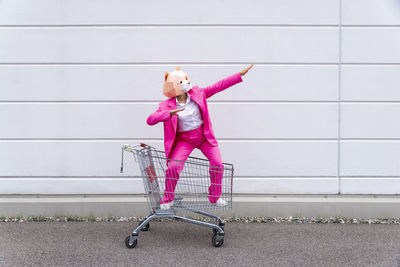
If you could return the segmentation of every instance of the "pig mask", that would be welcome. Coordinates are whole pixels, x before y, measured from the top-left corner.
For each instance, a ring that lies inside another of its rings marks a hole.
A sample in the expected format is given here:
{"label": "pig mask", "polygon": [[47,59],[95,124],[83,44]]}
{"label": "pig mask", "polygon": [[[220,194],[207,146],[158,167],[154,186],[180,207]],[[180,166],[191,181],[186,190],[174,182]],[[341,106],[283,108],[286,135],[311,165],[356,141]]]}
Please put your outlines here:
{"label": "pig mask", "polygon": [[172,73],[165,72],[165,81],[163,89],[163,93],[166,97],[170,98],[178,96],[183,94],[189,91],[192,87],[192,85],[188,76],[185,72],[181,71],[179,67],[177,67],[175,71],[171,72]]}

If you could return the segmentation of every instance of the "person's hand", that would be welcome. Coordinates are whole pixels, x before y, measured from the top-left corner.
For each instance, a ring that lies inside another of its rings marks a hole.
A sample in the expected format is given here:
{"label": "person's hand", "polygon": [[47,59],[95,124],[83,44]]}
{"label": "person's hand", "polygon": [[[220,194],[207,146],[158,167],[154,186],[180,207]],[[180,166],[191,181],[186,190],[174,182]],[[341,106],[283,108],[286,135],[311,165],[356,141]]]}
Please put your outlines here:
{"label": "person's hand", "polygon": [[176,113],[179,112],[185,109],[183,108],[180,109],[171,110],[170,113],[170,117],[172,117],[174,115],[178,116],[179,114]]}
{"label": "person's hand", "polygon": [[244,69],[240,72],[241,76],[244,76],[254,65],[253,63],[252,65]]}

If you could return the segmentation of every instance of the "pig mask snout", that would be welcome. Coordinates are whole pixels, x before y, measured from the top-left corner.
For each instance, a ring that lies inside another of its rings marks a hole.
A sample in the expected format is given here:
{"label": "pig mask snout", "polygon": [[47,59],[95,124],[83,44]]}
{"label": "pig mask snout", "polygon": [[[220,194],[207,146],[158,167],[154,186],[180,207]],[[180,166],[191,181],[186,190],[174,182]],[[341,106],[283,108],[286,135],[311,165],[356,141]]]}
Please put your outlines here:
{"label": "pig mask snout", "polygon": [[181,90],[186,93],[187,92],[191,90],[192,89],[192,85],[190,81],[186,80],[182,82],[181,85]]}

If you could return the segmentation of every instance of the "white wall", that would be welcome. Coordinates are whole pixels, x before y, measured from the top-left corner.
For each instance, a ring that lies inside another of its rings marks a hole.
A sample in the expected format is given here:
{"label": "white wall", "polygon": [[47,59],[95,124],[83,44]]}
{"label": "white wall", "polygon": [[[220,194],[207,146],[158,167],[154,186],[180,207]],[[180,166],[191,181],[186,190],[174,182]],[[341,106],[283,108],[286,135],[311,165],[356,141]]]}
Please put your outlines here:
{"label": "white wall", "polygon": [[244,82],[210,98],[210,111],[224,161],[235,164],[234,193],[316,194],[357,193],[391,194],[400,193],[400,90],[400,0],[366,0],[196,1],[119,1],[1,0],[0,9],[0,194],[117,194],[144,193],[135,162],[125,162],[125,173],[119,174],[121,144],[145,142],[162,149],[162,125],[146,126],[145,119],[164,98],[161,92],[164,72],[173,70],[178,65],[189,74],[196,85],[205,86],[255,63],[255,67],[243,78]]}

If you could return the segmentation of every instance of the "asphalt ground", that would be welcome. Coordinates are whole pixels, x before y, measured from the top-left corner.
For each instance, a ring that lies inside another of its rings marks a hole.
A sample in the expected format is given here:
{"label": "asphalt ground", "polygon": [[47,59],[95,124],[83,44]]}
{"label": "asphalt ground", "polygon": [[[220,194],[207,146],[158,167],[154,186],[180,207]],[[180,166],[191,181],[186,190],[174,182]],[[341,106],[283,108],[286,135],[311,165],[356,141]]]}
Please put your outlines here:
{"label": "asphalt ground", "polygon": [[152,221],[149,231],[139,233],[137,246],[133,249],[126,248],[124,241],[137,224],[132,222],[0,222],[0,266],[400,266],[400,225],[364,224],[319,224],[269,223],[226,223],[224,245],[218,248],[212,247],[212,229],[177,221],[171,222]]}

